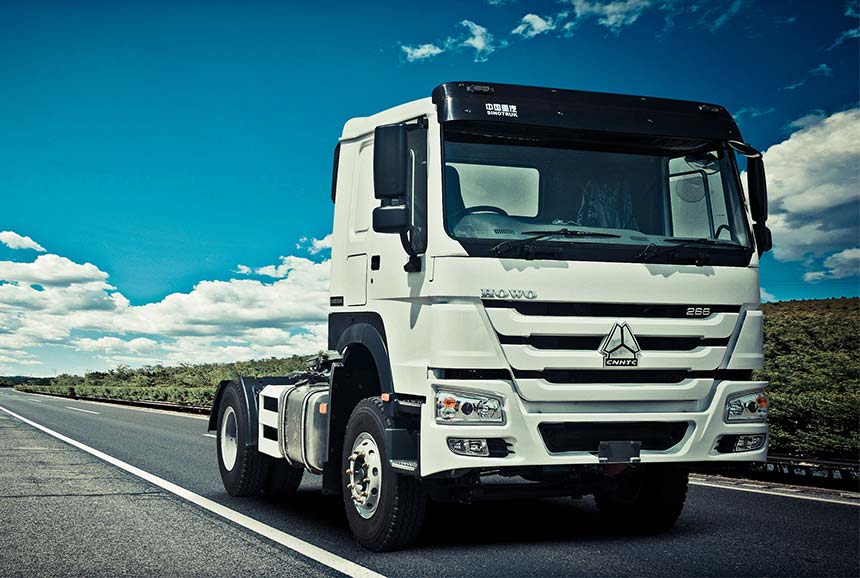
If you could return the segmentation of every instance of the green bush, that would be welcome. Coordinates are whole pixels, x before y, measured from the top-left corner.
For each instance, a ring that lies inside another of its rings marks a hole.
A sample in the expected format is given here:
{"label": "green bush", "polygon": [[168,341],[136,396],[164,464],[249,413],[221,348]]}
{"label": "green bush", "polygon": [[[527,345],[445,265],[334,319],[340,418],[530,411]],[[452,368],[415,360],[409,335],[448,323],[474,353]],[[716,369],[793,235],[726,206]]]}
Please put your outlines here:
{"label": "green bush", "polygon": [[193,406],[207,407],[211,405],[217,385],[223,380],[231,380],[243,376],[261,376],[282,375],[306,367],[307,357],[294,356],[290,358],[275,358],[223,364],[185,364],[173,367],[155,366],[145,366],[137,369],[121,366],[107,372],[89,372],[82,376],[63,374],[51,379],[31,378],[23,382],[16,380],[15,387],[21,391],[68,396],[131,401],[143,401],[164,402]]}
{"label": "green bush", "polygon": [[757,378],[769,381],[771,440],[771,453],[798,455],[813,458],[832,458],[857,459],[860,454],[860,329],[860,301],[856,298],[782,302],[764,305],[765,319],[765,368],[757,373]]}
{"label": "green bush", "polygon": [[117,386],[93,386],[83,385],[71,387],[67,386],[42,386],[24,385],[17,388],[21,391],[36,393],[45,393],[76,398],[89,398],[130,401],[164,402],[189,406],[208,407],[212,404],[216,388],[208,386],[202,387],[177,387],[173,386],[163,387]]}

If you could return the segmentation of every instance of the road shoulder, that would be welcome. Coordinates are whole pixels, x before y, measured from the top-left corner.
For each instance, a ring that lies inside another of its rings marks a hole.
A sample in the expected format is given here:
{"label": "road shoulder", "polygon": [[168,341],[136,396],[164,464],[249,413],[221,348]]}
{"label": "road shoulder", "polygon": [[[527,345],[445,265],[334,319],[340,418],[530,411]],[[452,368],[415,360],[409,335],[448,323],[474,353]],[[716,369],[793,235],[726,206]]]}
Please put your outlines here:
{"label": "road shoulder", "polygon": [[31,428],[7,415],[0,414],[0,508],[5,522],[0,525],[0,566],[5,576],[129,576],[152,575],[190,576],[236,575],[251,576],[325,576],[331,572],[207,513],[200,509],[93,457]]}

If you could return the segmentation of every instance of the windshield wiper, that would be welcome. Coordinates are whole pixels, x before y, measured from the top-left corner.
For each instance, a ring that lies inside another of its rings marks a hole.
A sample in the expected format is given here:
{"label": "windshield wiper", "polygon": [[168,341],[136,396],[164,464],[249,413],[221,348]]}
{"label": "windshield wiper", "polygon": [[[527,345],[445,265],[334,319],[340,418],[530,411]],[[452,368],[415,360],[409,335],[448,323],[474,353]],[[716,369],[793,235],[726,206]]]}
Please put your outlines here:
{"label": "windshield wiper", "polygon": [[662,240],[665,242],[672,243],[676,243],[680,246],[707,245],[710,246],[720,246],[742,248],[743,246],[733,241],[726,241],[717,239],[684,237],[669,237]]}
{"label": "windshield wiper", "polygon": [[[673,243],[673,245],[664,248],[653,253],[649,254],[650,249],[659,247],[655,244],[651,242],[637,257],[638,261],[647,262],[658,257],[669,254],[675,254],[679,249],[700,247],[704,248],[713,247],[738,248],[743,249],[743,246],[735,242],[704,238],[669,237],[662,240],[666,243]],[[695,265],[700,266],[706,264],[709,259],[709,255],[704,252],[700,252],[696,258]]]}
{"label": "windshield wiper", "polygon": [[556,230],[548,231],[536,230],[524,231],[520,234],[534,235],[525,239],[509,240],[501,242],[490,249],[491,254],[498,256],[516,249],[525,248],[527,253],[527,258],[530,258],[534,251],[532,245],[534,242],[553,237],[577,238],[583,237],[619,238],[620,236],[615,234],[589,231],[585,231],[564,228]]}

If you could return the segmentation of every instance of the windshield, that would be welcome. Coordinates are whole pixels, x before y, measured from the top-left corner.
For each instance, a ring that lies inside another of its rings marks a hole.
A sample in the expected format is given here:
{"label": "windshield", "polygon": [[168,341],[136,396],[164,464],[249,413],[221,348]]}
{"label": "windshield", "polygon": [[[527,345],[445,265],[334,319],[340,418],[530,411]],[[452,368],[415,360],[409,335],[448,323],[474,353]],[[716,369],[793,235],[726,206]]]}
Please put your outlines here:
{"label": "windshield", "polygon": [[730,152],[720,143],[656,138],[649,142],[616,137],[615,142],[594,140],[538,139],[470,131],[445,130],[445,224],[450,235],[459,240],[471,254],[485,254],[489,249],[540,248],[554,248],[559,257],[591,260],[677,262],[707,253],[722,264],[747,264],[751,251],[734,162]]}

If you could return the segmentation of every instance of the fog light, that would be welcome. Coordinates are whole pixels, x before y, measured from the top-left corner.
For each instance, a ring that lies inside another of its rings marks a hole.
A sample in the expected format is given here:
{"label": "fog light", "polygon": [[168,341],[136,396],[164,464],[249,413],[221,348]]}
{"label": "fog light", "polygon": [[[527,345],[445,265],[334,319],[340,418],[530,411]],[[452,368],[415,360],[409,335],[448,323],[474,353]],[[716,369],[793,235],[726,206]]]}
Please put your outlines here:
{"label": "fog light", "polygon": [[725,421],[729,422],[748,421],[766,421],[768,413],[768,399],[764,391],[756,391],[731,396],[727,399],[725,415]]}
{"label": "fog light", "polygon": [[753,434],[749,435],[739,435],[736,442],[734,450],[735,452],[752,451],[757,450],[763,447],[766,436],[763,434]]}
{"label": "fog light", "polygon": [[500,424],[504,423],[503,400],[490,394],[475,392],[466,393],[440,389],[436,393],[436,423],[491,423]]}
{"label": "fog light", "polygon": [[455,454],[467,456],[480,456],[485,457],[490,455],[489,448],[486,439],[454,438],[449,438],[447,442],[450,450]]}

